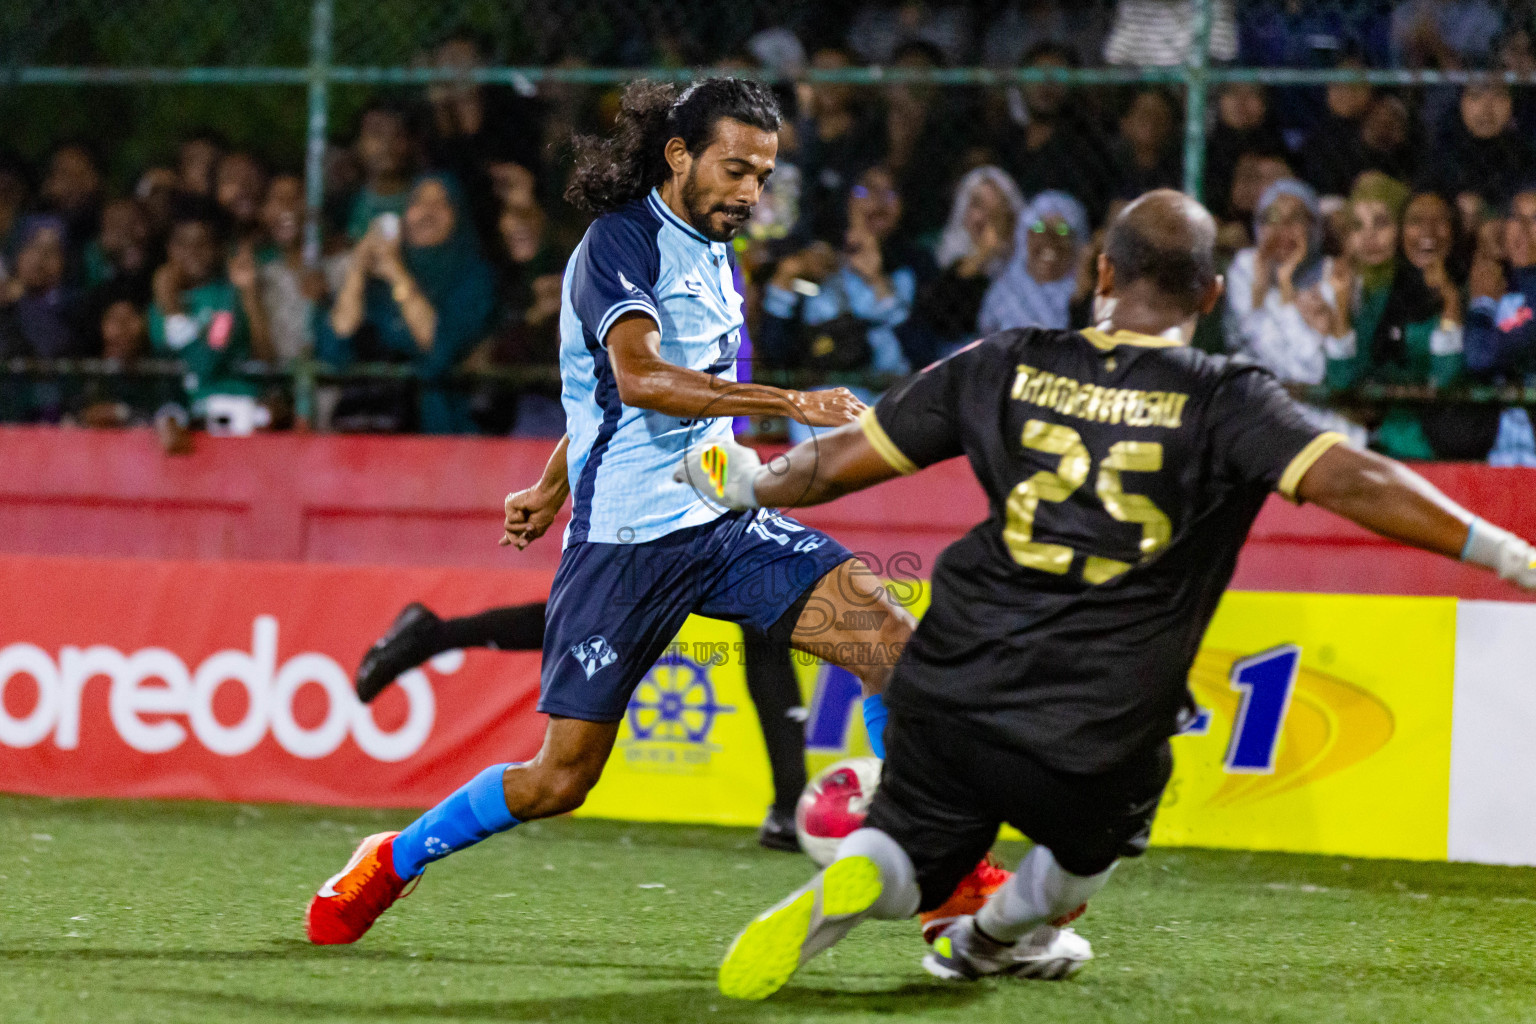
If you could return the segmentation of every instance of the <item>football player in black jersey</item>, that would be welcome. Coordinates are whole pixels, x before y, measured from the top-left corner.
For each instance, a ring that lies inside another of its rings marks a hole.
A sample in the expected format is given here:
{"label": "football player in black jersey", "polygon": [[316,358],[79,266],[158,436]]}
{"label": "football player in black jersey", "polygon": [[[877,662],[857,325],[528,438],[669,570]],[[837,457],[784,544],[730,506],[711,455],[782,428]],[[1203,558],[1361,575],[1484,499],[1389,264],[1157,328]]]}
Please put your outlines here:
{"label": "football player in black jersey", "polygon": [[963,454],[989,496],[989,517],[941,553],[932,573],[932,603],[896,667],[886,697],[890,712],[882,781],[864,827],[847,838],[830,868],[746,926],[720,966],[719,987],[728,997],[763,998],[781,986],[798,966],[869,917],[901,918],[940,903],[1009,822],[1035,842],[1010,881],[975,915],[952,924],[923,961],[930,973],[956,980],[996,974],[1064,978],[1093,956],[1089,944],[1064,926],[1105,882],[1118,859],[1142,853],[1172,762],[1168,743],[1190,705],[1186,677],[1251,525],[1270,492],[1316,504],[1394,540],[1485,566],[1523,587],[1536,589],[1536,548],[1462,509],[1412,471],[1317,427],[1265,369],[1188,347],[1198,317],[1214,310],[1223,289],[1214,261],[1215,223],[1202,205],[1180,193],[1161,189],[1133,202],[1112,225],[1099,266],[1098,296],[1108,319],[1091,331],[1012,329],[983,339],[895,387],[859,419],[762,466],[749,448],[715,443],[695,447],[678,470],[704,495],[732,507],[812,505]]}

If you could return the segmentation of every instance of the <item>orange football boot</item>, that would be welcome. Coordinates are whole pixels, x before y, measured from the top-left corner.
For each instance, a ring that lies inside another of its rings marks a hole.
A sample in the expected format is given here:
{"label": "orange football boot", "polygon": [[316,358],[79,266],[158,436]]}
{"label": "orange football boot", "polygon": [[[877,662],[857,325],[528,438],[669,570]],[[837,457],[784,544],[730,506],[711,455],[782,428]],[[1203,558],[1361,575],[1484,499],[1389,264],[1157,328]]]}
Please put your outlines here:
{"label": "orange football boot", "polygon": [[991,895],[1004,885],[1013,875],[990,852],[959,884],[947,900],[939,907],[920,915],[924,941],[931,945],[945,929],[960,917],[976,914]]}
{"label": "orange football boot", "polygon": [[393,866],[392,842],[399,832],[383,832],[363,839],[342,871],[327,881],[310,902],[306,916],[306,929],[309,940],[315,944],[343,944],[355,942],[364,935],[381,914],[406,893],[408,881],[400,879]]}

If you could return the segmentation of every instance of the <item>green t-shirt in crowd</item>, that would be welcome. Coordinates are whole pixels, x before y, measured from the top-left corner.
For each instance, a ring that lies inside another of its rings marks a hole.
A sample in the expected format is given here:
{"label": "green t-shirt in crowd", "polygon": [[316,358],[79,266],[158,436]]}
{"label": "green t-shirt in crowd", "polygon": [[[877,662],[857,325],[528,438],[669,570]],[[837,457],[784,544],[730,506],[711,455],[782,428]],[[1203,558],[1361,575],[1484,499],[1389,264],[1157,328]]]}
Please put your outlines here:
{"label": "green t-shirt in crowd", "polygon": [[220,394],[255,396],[258,389],[238,376],[238,365],[251,357],[249,327],[236,289],[226,280],[220,279],[182,292],[183,312],[168,316],[153,302],[149,311],[149,328],[152,344],[157,354],[179,358],[187,365],[186,390],[196,413],[209,395]]}
{"label": "green t-shirt in crowd", "polygon": [[[1388,330],[1401,333],[1403,362],[1383,365],[1373,358],[1374,341],[1388,310],[1391,287],[1390,283],[1363,289],[1351,322],[1356,338],[1354,352],[1342,357],[1330,355],[1327,361],[1326,384],[1331,390],[1344,391],[1366,380],[1384,384],[1448,386],[1461,376],[1463,361],[1459,343],[1452,346],[1436,345],[1437,334],[1443,330],[1439,315],[1404,324],[1388,324]],[[1375,436],[1374,447],[1395,458],[1427,460],[1437,456],[1424,430],[1417,410],[1408,406],[1394,405],[1388,408]]]}

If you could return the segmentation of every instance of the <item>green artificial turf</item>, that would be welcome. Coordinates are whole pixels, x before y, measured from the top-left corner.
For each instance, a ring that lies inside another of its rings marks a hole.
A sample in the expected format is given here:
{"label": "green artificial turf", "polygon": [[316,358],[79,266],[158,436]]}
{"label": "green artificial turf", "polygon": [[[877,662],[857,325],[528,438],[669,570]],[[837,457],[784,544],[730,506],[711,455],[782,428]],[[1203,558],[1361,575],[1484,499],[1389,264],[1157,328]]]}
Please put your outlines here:
{"label": "green artificial turf", "polygon": [[419,888],[354,947],[311,948],[302,937],[302,910],[314,889],[343,864],[358,837],[405,822],[400,812],[170,803],[66,802],[0,797],[0,1021],[357,1021],[737,1022],[746,1021],[1162,1022],[1536,1022],[1536,870],[1165,849],[1126,865],[1078,924],[1100,957],[1070,983],[995,981],[955,986],[932,981],[920,969],[921,941],[913,922],[866,924],[764,1004],[726,1001],[714,990],[714,970],[728,942],[746,920],[810,876],[807,859],[760,850],[749,831],[567,820],[530,824],[431,867]]}

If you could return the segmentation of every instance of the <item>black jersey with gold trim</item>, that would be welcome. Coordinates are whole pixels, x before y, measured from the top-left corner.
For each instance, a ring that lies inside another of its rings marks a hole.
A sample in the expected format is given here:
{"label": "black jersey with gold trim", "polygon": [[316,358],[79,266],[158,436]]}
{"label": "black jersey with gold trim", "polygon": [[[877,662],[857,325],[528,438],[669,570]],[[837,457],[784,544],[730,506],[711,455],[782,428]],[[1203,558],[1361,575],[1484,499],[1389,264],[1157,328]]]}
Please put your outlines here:
{"label": "black jersey with gold trim", "polygon": [[958,715],[1064,771],[1096,773],[1171,736],[1185,697],[1188,672],[1253,521],[1271,491],[1293,498],[1301,475],[1342,436],[1322,430],[1263,368],[1190,349],[1177,341],[1122,332],[1020,329],[987,337],[893,388],[859,420],[867,439],[893,467],[906,474],[960,454],[966,456],[989,499],[989,517],[943,551],[932,571],[932,602],[892,679],[888,701],[919,714],[928,708]]}

